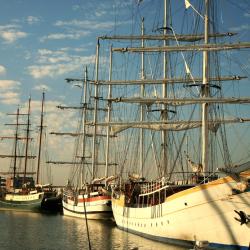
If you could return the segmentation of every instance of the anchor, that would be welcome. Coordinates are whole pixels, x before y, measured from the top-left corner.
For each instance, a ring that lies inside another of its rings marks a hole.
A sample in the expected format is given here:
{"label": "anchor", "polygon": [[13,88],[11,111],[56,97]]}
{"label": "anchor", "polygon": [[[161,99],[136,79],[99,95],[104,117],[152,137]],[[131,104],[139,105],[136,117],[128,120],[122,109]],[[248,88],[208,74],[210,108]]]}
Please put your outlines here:
{"label": "anchor", "polygon": [[246,225],[250,222],[250,215],[247,215],[244,211],[240,211],[234,210],[236,214],[237,213],[238,214],[240,218],[235,218],[234,216],[235,220],[236,220],[240,222],[242,226],[243,224],[247,224]]}

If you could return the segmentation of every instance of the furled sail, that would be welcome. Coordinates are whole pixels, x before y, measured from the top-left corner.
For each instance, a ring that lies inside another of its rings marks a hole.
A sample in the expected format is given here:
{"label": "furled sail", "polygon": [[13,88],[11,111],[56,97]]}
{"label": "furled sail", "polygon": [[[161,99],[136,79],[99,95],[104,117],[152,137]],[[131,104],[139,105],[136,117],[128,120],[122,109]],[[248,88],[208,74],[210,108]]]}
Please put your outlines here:
{"label": "furled sail", "polygon": [[[159,123],[160,122],[142,123],[135,122],[133,123],[113,124],[110,126],[112,135],[115,135],[127,129],[132,128],[140,128],[153,130],[160,131],[164,130],[173,131],[179,131],[197,128],[202,126],[202,122],[197,120],[198,121],[182,121]],[[213,132],[217,132],[218,128],[219,128],[220,124],[234,123],[238,123],[249,122],[250,120],[250,119],[243,119],[237,118],[235,119],[230,119],[220,120],[208,121],[209,125],[209,129]],[[100,125],[105,125],[103,124],[97,124]]]}
{"label": "furled sail", "polygon": [[129,128],[141,128],[155,130],[159,131],[163,130],[174,131],[178,131],[196,128],[201,126],[201,124],[198,120],[197,122],[191,122],[188,124],[180,124],[182,123],[174,124],[144,124],[126,125],[115,125],[111,127],[111,133],[114,135],[123,131]]}

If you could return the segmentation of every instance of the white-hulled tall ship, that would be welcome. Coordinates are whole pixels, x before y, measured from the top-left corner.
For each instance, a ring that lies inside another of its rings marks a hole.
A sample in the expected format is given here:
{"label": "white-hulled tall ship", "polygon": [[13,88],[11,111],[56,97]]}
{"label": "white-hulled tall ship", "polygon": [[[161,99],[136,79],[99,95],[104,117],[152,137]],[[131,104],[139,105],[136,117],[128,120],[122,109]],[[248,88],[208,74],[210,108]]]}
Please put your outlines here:
{"label": "white-hulled tall ship", "polygon": [[[31,98],[29,98],[28,109],[28,114],[20,113],[19,108],[17,109],[16,118],[16,124],[7,124],[10,125],[14,125],[16,128],[14,137],[0,137],[3,139],[14,139],[14,144],[13,155],[0,155],[0,157],[4,158],[9,157],[13,159],[13,165],[8,173],[4,172],[0,174],[8,175],[8,178],[1,178],[0,184],[0,210],[15,210],[30,211],[39,212],[41,207],[41,203],[44,197],[44,193],[41,187],[36,186],[33,176],[37,172],[28,172],[28,159],[33,159],[36,157],[29,154],[30,150],[29,147],[29,143],[31,139],[30,134],[30,106]],[[21,156],[20,152],[21,146],[19,145],[21,141],[25,141],[24,146],[25,154]],[[21,136],[20,126],[24,125],[27,127],[25,136]],[[27,123],[23,124],[20,120],[20,116],[27,116]],[[20,168],[20,165],[21,159],[24,159],[24,168]]]}
{"label": "white-hulled tall ship", "polygon": [[[89,81],[87,77],[87,69],[86,67],[84,78],[73,79],[71,78],[65,79],[69,82],[78,82],[78,85],[82,88],[81,105],[80,107],[73,107],[57,106],[61,109],[80,109],[80,113],[77,131],[76,133],[65,133],[51,132],[55,135],[67,135],[76,137],[74,160],[73,162],[60,162],[50,161],[50,163],[59,164],[67,164],[72,166],[71,176],[69,178],[67,185],[64,190],[62,203],[63,207],[63,215],[68,216],[89,219],[112,219],[111,198],[111,188],[110,184],[114,177],[109,175],[108,168],[109,163],[99,162],[100,156],[97,147],[97,139],[106,136],[102,133],[97,132],[97,128],[91,130],[87,124],[87,119],[97,119],[99,111],[105,111],[98,108],[97,97],[93,103],[93,98],[92,98],[86,94],[92,92],[89,89]],[[105,171],[98,171],[99,165],[105,165]],[[97,49],[97,55],[96,64],[98,64],[98,46]],[[97,175],[105,175],[105,177],[98,178]],[[98,96],[98,91],[94,93]],[[91,170],[89,167],[91,164]]]}
{"label": "white-hulled tall ship", "polygon": [[100,183],[93,183],[91,184],[86,184],[80,189],[75,190],[70,186],[66,187],[63,194],[63,214],[67,216],[82,218],[93,219],[99,219],[103,220],[112,218],[111,201],[111,192],[106,190],[104,184]]}
{"label": "white-hulled tall ship", "polygon": [[[95,85],[101,87],[109,87],[107,102],[112,111],[112,119],[109,117],[102,122],[98,121],[94,125],[107,127],[109,132],[120,138],[112,153],[121,155],[119,163],[121,177],[113,191],[112,200],[112,208],[115,221],[120,229],[152,239],[190,247],[195,246],[200,247],[232,249],[249,249],[250,239],[250,170],[249,151],[241,160],[236,157],[244,151],[243,141],[249,141],[249,127],[240,143],[236,144],[240,136],[235,136],[227,125],[239,123],[239,127],[246,126],[250,119],[246,117],[250,109],[239,109],[238,113],[232,117],[232,105],[250,104],[250,97],[233,97],[226,95],[233,92],[222,93],[226,85],[245,80],[247,76],[236,76],[234,70],[239,70],[240,63],[233,64],[226,62],[233,56],[226,51],[250,48],[250,42],[232,43],[222,42],[232,38],[236,34],[231,32],[219,33],[219,27],[215,25],[219,19],[216,13],[224,5],[219,1],[212,0],[196,1],[178,1],[164,0],[164,7],[159,8],[160,1],[138,1],[135,13],[142,14],[146,7],[150,7],[151,12],[156,11],[155,19],[148,14],[147,18],[142,18],[140,35],[121,35],[98,37],[99,41],[113,41],[110,51],[110,70],[113,74],[107,81],[96,79]],[[145,34],[144,22],[150,17],[154,21],[153,34]],[[164,23],[155,21],[160,9],[164,9]],[[243,148],[233,155],[230,143]],[[181,34],[186,28],[189,33],[193,29],[195,33],[191,35]],[[171,10],[175,14],[172,19],[170,14]],[[152,9],[152,2],[158,6]],[[226,64],[227,70],[221,70]],[[134,23],[138,25],[137,20],[133,19]],[[224,75],[232,71],[232,75]],[[138,138],[135,131],[139,131]],[[119,65],[116,69],[115,63]],[[136,79],[135,75],[141,77]],[[183,10],[183,15],[179,14]]]}

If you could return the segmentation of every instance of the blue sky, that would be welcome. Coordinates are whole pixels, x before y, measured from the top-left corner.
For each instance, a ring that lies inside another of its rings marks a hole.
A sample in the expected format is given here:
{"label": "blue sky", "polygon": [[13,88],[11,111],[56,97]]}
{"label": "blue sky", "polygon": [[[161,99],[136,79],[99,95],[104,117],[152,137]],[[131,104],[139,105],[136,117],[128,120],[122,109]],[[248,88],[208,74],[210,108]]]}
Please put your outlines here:
{"label": "blue sky", "polygon": [[[0,14],[0,123],[1,135],[9,135],[13,132],[3,124],[10,120],[6,113],[15,112],[18,105],[24,109],[30,94],[32,99],[32,109],[34,121],[38,122],[42,90],[46,91],[46,122],[49,130],[61,131],[74,129],[77,122],[74,118],[74,114],[70,112],[62,113],[56,109],[56,105],[61,104],[67,105],[76,104],[79,97],[79,89],[72,88],[63,81],[68,77],[79,77],[83,74],[82,68],[87,65],[93,70],[93,66],[95,53],[96,37],[101,35],[125,33],[144,15],[153,22],[155,21],[147,17],[156,12],[160,13],[162,5],[160,0],[146,0],[142,1],[132,0],[126,1],[118,0],[17,0],[0,0],[1,5]],[[232,31],[241,33],[235,40],[250,41],[250,6],[249,1],[219,0],[218,7],[222,9],[219,21],[223,32]],[[57,138],[51,138],[49,142],[53,155],[49,158],[71,158],[70,151],[64,146],[73,147],[69,138],[62,142]],[[176,27],[181,23],[180,9],[184,7],[184,1],[180,0],[173,8],[179,20]],[[0,141],[0,150],[4,153],[11,152],[11,146],[6,146],[8,142]],[[248,53],[242,63],[245,67],[245,71],[249,70],[250,57]],[[8,167],[9,163],[5,158],[0,166],[0,172]],[[197,6],[197,0],[189,1]],[[150,8],[153,3],[157,3],[155,8]],[[68,171],[64,168],[65,177]]]}

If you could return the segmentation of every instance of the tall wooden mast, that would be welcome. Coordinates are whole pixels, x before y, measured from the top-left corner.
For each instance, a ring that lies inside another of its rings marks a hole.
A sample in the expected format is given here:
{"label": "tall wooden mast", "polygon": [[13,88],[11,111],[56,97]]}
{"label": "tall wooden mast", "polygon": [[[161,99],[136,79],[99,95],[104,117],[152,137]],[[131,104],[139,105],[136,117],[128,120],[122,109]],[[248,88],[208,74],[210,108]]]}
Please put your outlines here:
{"label": "tall wooden mast", "polygon": [[97,141],[97,123],[98,115],[97,117],[98,107],[98,90],[99,72],[99,51],[100,43],[99,45],[99,40],[98,38],[96,49],[96,58],[95,71],[96,69],[95,78],[95,88],[94,99],[95,97],[94,106],[94,120],[93,118],[94,128],[93,138],[92,149],[92,170],[91,168],[92,174],[92,179],[96,178],[95,177],[97,156],[96,139]]}
{"label": "tall wooden mast", "polygon": [[44,109],[45,94],[43,91],[42,96],[42,105],[41,112],[40,127],[39,144],[38,158],[37,167],[37,174],[36,183],[38,184],[40,180],[39,181],[40,173],[40,165],[41,151],[42,143],[43,129],[43,125]]}
{"label": "tall wooden mast", "polygon": [[31,97],[29,97],[28,106],[27,122],[26,137],[26,141],[25,154],[25,158],[24,173],[23,181],[25,182],[26,174],[27,170],[28,156],[29,141],[30,127],[30,111]]}
{"label": "tall wooden mast", "polygon": [[[203,170],[205,173],[208,169],[208,149],[209,145],[208,136],[208,110],[209,108],[208,103],[203,103],[202,106],[202,162]],[[203,80],[202,84],[203,84],[202,88],[202,92],[201,94],[203,98],[206,98],[210,96],[209,89],[209,52],[205,50],[204,52],[203,50]],[[208,33],[209,35],[209,0],[205,0],[205,6],[204,27],[204,43],[206,46],[209,42]]]}
{"label": "tall wooden mast", "polygon": [[[140,173],[143,178],[144,175],[144,130],[142,127],[140,130]],[[141,55],[141,79],[143,80],[145,79],[144,60],[144,52],[142,52]],[[141,104],[140,109],[140,121],[142,121],[143,122],[145,118],[145,105],[143,104]],[[140,94],[142,98],[145,97],[145,85],[142,84],[141,87],[141,92]],[[144,18],[142,18],[141,32],[142,38],[144,34]],[[142,39],[141,42],[141,46],[143,49],[144,45],[144,39]]]}
{"label": "tall wooden mast", "polygon": [[[164,177],[167,173],[168,172],[167,167],[167,149],[168,145],[167,144],[168,136],[166,131],[162,131],[162,174]],[[168,0],[164,0],[164,21],[163,30],[165,36],[167,32],[168,9],[169,3],[169,1]],[[167,77],[167,69],[168,65],[167,58],[167,53],[165,50],[163,53],[163,79],[166,79]],[[162,106],[162,114],[161,114],[163,122],[168,120],[167,107],[167,106],[168,105],[164,104]],[[163,82],[162,87],[162,96],[163,98],[167,98],[167,83],[165,82]],[[166,40],[163,41],[164,46],[165,48],[168,44],[168,41]]]}
{"label": "tall wooden mast", "polygon": [[[105,163],[105,177],[108,177],[108,172],[109,160],[110,142],[110,128],[109,123],[106,130],[107,135],[106,138],[106,147],[105,158],[106,156]],[[113,56],[112,51],[112,47],[111,45],[110,52],[110,56],[109,77],[109,81],[113,80],[112,79],[112,64]],[[112,106],[111,102],[108,102],[108,103],[107,122],[110,123],[111,119],[111,112]],[[112,85],[109,85],[108,88],[108,97],[109,99],[112,98]]]}
{"label": "tall wooden mast", "polygon": [[14,152],[14,159],[13,174],[13,188],[15,188],[15,179],[16,173],[17,157],[17,149],[18,135],[19,119],[19,108],[17,109],[16,120],[16,126],[15,137]]}

